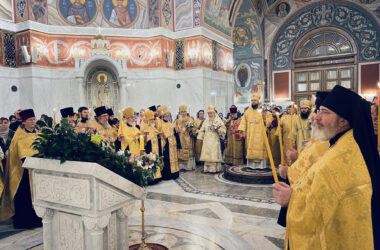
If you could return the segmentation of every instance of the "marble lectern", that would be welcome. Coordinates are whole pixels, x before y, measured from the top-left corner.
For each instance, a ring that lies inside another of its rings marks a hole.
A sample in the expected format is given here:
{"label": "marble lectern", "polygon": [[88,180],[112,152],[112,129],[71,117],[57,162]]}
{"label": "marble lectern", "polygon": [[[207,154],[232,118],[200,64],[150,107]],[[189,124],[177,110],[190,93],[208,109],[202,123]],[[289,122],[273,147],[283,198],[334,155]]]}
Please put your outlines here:
{"label": "marble lectern", "polygon": [[33,181],[32,188],[34,207],[38,216],[43,218],[43,241],[45,250],[129,250],[128,237],[128,217],[131,213],[135,205],[135,201],[147,198],[144,189],[103,167],[96,163],[70,161],[60,164],[60,160],[54,160],[28,157],[23,166],[32,171]]}

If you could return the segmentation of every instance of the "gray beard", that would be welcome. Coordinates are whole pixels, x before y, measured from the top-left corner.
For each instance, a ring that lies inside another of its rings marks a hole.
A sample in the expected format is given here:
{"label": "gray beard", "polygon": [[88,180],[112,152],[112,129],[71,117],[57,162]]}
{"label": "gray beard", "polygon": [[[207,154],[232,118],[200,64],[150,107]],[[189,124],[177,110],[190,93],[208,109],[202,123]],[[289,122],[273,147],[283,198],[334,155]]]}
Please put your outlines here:
{"label": "gray beard", "polygon": [[111,125],[107,122],[109,121],[107,121],[103,123],[99,123],[101,124],[103,128],[107,129],[111,128]]}
{"label": "gray beard", "polygon": [[318,139],[322,141],[327,141],[334,137],[337,134],[337,130],[334,125],[334,127],[326,127],[322,129],[317,126],[319,125],[312,125],[311,136],[312,137]]}
{"label": "gray beard", "polygon": [[187,120],[187,116],[182,116],[182,115],[179,117],[181,122],[185,122]]}

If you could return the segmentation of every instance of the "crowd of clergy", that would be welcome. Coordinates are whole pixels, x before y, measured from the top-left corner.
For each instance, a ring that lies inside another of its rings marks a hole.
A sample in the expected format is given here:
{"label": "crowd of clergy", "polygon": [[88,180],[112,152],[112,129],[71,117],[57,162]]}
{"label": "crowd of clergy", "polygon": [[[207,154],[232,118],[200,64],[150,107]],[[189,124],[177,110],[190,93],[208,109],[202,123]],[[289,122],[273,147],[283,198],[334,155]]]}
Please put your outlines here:
{"label": "crowd of clergy", "polygon": [[[256,171],[271,171],[271,165],[275,166],[281,178],[277,182],[277,175],[272,168],[276,182],[273,186],[274,201],[282,206],[278,223],[286,228],[285,249],[380,249],[379,240],[379,224],[380,210],[379,185],[380,151],[377,140],[378,104],[376,97],[371,104],[355,93],[337,85],[331,92],[318,92],[314,100],[302,99],[298,105],[293,104],[285,108],[273,105],[267,108],[260,104],[261,97],[259,92],[251,94],[251,104],[241,115],[235,105],[231,106],[227,118],[220,117],[212,104],[204,110],[199,110],[195,119],[190,116],[187,105],[180,105],[177,111],[172,112],[164,105],[150,107],[146,110],[142,109],[137,113],[130,106],[119,113],[120,120],[116,119],[112,110],[102,106],[94,109],[94,119],[90,122],[90,109],[82,106],[76,114],[71,106],[60,110],[61,116],[75,127],[75,131],[79,133],[90,128],[96,130],[103,141],[109,143],[115,151],[128,151],[134,156],[152,152],[160,156],[163,166],[157,170],[153,184],[163,180],[178,179],[180,171],[191,171],[201,165],[204,173],[219,173],[228,165],[244,165]],[[36,117],[32,109],[15,111],[16,120],[9,125],[7,118],[0,118],[1,174],[0,190],[1,194],[0,219],[4,220],[13,217],[14,228],[32,228],[41,226],[41,220],[35,213],[32,205],[28,172],[21,167],[25,158],[36,153],[32,148],[33,141],[37,138],[39,129],[36,125]]]}

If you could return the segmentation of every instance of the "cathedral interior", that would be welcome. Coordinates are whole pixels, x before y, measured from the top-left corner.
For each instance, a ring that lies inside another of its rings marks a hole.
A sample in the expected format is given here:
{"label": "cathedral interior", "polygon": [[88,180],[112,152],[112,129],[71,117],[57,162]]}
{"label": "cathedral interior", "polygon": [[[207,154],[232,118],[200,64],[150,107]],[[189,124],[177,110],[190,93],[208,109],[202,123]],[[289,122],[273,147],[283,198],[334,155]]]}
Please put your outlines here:
{"label": "cathedral interior", "polygon": [[[190,116],[195,116],[198,110],[214,105],[217,111],[226,114],[233,103],[241,110],[250,105],[250,94],[261,91],[262,103],[276,104],[284,107],[305,98],[311,99],[317,91],[328,91],[337,85],[350,89],[370,101],[375,96],[380,74],[380,0],[120,0],[2,0],[0,4],[0,116],[8,116],[18,109],[33,108],[38,118],[41,114],[53,115],[53,111],[66,107],[89,107],[91,111],[100,106],[111,108],[117,113],[124,108],[145,109],[152,105],[167,105],[176,116],[179,104],[188,104]],[[273,201],[272,184],[249,184],[233,182],[224,178],[222,174],[205,174],[198,168],[192,172],[181,172],[180,178],[147,187],[146,218],[146,242],[155,242],[166,246],[170,249],[283,249],[285,229],[276,223],[280,206]],[[15,230],[9,221],[0,223],[0,249],[43,249],[42,229]],[[129,220],[129,243],[134,244],[140,243],[141,229],[140,207],[136,206]]]}

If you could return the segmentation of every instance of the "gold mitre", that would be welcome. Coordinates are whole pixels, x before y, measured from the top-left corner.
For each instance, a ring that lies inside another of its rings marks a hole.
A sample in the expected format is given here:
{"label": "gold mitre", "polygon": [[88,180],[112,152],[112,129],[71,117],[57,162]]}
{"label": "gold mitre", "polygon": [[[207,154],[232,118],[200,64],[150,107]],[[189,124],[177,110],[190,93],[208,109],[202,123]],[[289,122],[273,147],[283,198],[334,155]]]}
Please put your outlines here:
{"label": "gold mitre", "polygon": [[187,112],[187,106],[185,105],[180,105],[179,108],[179,112],[183,112],[183,111]]}
{"label": "gold mitre", "polygon": [[207,112],[214,112],[215,114],[215,107],[213,105],[209,105],[208,107],[207,105]]}
{"label": "gold mitre", "polygon": [[251,100],[255,100],[260,101],[261,95],[261,93],[259,92],[256,92],[252,93],[250,97],[251,97]]}
{"label": "gold mitre", "polygon": [[154,119],[154,112],[150,110],[149,110],[144,113],[146,121],[147,120],[148,121],[152,119]]}
{"label": "gold mitre", "polygon": [[164,105],[163,105],[159,107],[158,110],[159,116],[162,116],[168,112],[167,107]]}
{"label": "gold mitre", "polygon": [[300,107],[303,108],[311,108],[311,102],[307,99],[302,99],[300,102]]}
{"label": "gold mitre", "polygon": [[129,107],[123,110],[123,116],[128,119],[129,118],[134,116],[134,112],[133,108]]}

